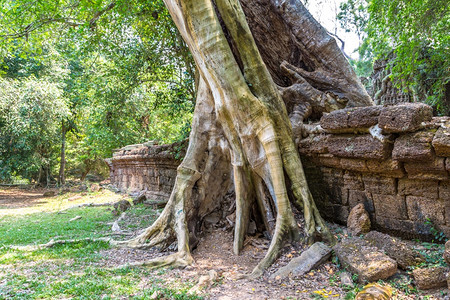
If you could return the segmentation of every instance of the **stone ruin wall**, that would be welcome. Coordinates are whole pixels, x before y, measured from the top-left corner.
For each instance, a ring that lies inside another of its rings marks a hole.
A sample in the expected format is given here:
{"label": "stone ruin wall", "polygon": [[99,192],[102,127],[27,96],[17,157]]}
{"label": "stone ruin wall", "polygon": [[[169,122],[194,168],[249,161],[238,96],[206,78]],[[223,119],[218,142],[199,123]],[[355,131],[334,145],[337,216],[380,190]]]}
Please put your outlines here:
{"label": "stone ruin wall", "polygon": [[175,180],[177,168],[181,161],[177,158],[184,157],[184,152],[187,146],[187,141],[168,145],[156,145],[152,142],[127,146],[115,151],[112,158],[106,160],[110,170],[110,181],[119,191],[134,194],[144,192],[148,198],[156,200],[167,200],[170,196]]}
{"label": "stone ruin wall", "polygon": [[389,76],[392,71],[388,65],[388,63],[391,58],[388,60],[381,59],[374,61],[373,72],[370,77],[370,79],[372,86],[370,89],[370,95],[374,100],[376,104],[383,105],[393,105],[401,103],[409,102],[413,102],[413,97],[408,93],[406,93],[395,87],[392,81]]}
{"label": "stone ruin wall", "polygon": [[431,226],[426,221],[428,217],[435,228],[444,232],[450,237],[450,117],[432,118],[432,108],[419,102],[395,106],[379,106],[339,110],[322,117],[320,124],[325,132],[301,140],[299,147],[311,191],[322,214],[327,218],[342,224],[346,223],[349,212],[356,204],[363,203],[371,218],[372,226],[378,230],[409,238],[429,238]]}
{"label": "stone ruin wall", "polygon": [[[363,203],[371,218],[373,225],[376,229],[409,238],[426,237],[430,235],[430,226],[425,224],[426,218],[430,218],[436,228],[443,231],[450,237],[450,117],[432,118],[432,108],[418,102],[394,106],[379,106],[339,110],[323,116],[320,123],[324,133],[309,136],[299,142],[299,149],[311,191],[322,214],[329,220],[345,224],[350,210],[358,203]],[[180,144],[156,146],[148,145],[134,145],[125,147],[116,152],[109,162],[111,173],[111,182],[122,191],[133,192],[146,191],[147,196],[167,199],[173,186],[179,161],[175,159],[174,153],[188,144]]]}

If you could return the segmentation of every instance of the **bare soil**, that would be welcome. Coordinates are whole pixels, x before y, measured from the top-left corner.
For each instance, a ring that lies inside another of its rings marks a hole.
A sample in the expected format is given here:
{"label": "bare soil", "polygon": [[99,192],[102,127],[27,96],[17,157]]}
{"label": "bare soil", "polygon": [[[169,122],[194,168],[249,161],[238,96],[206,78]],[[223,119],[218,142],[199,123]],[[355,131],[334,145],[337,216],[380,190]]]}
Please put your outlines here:
{"label": "bare soil", "polygon": [[21,188],[15,187],[2,186],[0,189],[0,209],[17,209],[21,208],[34,206],[40,204],[46,203],[46,197],[43,196],[44,192],[49,191],[53,191],[57,193],[57,189],[53,189],[33,188],[25,187]]}

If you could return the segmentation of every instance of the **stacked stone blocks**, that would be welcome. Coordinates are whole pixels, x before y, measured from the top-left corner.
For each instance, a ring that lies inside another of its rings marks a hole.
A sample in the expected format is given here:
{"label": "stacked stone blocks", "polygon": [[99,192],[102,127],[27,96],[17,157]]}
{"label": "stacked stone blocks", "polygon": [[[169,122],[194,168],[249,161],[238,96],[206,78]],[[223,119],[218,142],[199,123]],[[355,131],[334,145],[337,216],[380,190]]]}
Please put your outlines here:
{"label": "stacked stone blocks", "polygon": [[336,111],[322,117],[320,124],[324,131],[323,134],[308,137],[300,141],[299,147],[309,184],[320,210],[329,218],[341,223],[345,223],[349,212],[356,204],[363,203],[377,229],[408,237],[430,237],[430,228],[427,219],[438,229],[450,236],[450,118],[446,117],[432,118],[432,108],[422,103],[409,103],[395,106],[379,106],[347,109]]}
{"label": "stacked stone blocks", "polygon": [[[321,118],[320,125],[323,130],[322,134],[311,135],[299,142],[299,148],[310,189],[321,212],[328,219],[345,224],[350,210],[361,202],[369,214],[375,229],[409,238],[425,238],[430,236],[430,228],[426,219],[430,219],[435,228],[444,231],[450,238],[450,117],[432,117],[432,107],[418,103],[408,103],[394,106],[378,106],[337,110]],[[107,160],[110,167],[111,182],[122,191],[131,192],[145,191],[148,197],[168,199],[174,184],[177,167],[188,142],[160,146],[153,143],[127,146],[115,152],[113,158]]]}
{"label": "stacked stone blocks", "polygon": [[183,152],[186,147],[186,141],[168,145],[156,145],[153,143],[140,144],[127,146],[116,151],[111,159],[106,160],[110,169],[110,179],[112,184],[122,192],[135,193],[145,192],[148,198],[158,200],[167,200],[170,196],[175,180],[178,166],[181,161],[177,158],[183,156]]}

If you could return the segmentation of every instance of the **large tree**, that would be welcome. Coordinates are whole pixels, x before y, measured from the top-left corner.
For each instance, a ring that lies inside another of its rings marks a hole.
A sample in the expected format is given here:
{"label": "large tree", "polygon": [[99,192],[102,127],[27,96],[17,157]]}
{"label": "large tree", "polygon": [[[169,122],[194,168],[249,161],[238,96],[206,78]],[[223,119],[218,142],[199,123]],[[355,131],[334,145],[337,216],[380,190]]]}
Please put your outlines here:
{"label": "large tree", "polygon": [[[163,250],[176,242],[177,253],[150,261],[146,265],[186,265],[192,262],[191,247],[196,241],[204,217],[216,210],[224,211],[229,204],[226,195],[230,187],[234,187],[236,214],[234,240],[234,252],[238,254],[241,250],[251,216],[258,224],[259,229],[269,232],[271,243],[266,255],[251,274],[257,276],[274,261],[285,241],[299,241],[300,235],[291,204],[304,211],[307,242],[320,238],[332,242],[333,237],[322,219],[309,190],[295,142],[308,128],[302,121],[320,117],[322,113],[349,106],[373,105],[370,99],[332,37],[314,20],[299,0],[280,1],[270,0],[164,0],[171,16],[195,60],[199,76],[196,103],[187,153],[178,170],[174,188],[168,203],[157,221],[137,238],[117,244],[135,247],[158,247]],[[95,14],[94,22],[123,2],[117,0]],[[20,31],[14,36],[28,36],[28,28],[41,28],[34,22],[33,27],[23,26],[24,34]],[[58,14],[56,21],[66,24],[72,20]],[[44,19],[40,23],[51,22],[56,18]],[[80,6],[73,5],[69,12]]]}
{"label": "large tree", "polygon": [[179,167],[174,189],[167,205],[158,220],[142,234],[126,244],[138,247],[168,247],[176,238],[178,250],[175,254],[147,262],[152,266],[172,264],[184,265],[192,262],[189,244],[195,239],[203,217],[215,209],[224,206],[222,202],[230,184],[229,177],[232,173],[236,203],[236,219],[234,237],[234,251],[237,255],[241,250],[254,205],[258,206],[257,217],[273,238],[266,255],[251,274],[256,277],[275,260],[285,240],[299,240],[299,230],[293,215],[291,203],[304,211],[307,239],[311,241],[319,236],[331,242],[333,238],[322,219],[309,190],[295,143],[290,118],[297,133],[301,134],[303,118],[351,105],[372,105],[371,101],[333,39],[312,17],[299,1],[262,1],[244,0],[240,3],[236,0],[193,0],[179,1],[164,0],[171,15],[193,55],[200,74],[200,81],[189,145],[186,156]]}

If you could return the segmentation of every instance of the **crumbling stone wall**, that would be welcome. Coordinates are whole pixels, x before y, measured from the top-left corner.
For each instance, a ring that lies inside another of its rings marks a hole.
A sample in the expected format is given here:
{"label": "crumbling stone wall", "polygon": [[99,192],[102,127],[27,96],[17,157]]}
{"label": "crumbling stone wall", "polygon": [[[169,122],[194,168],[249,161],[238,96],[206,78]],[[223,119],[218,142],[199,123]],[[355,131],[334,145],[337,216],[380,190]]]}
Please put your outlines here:
{"label": "crumbling stone wall", "polygon": [[372,84],[370,91],[371,96],[374,100],[376,104],[385,105],[392,105],[404,102],[412,102],[413,98],[411,94],[406,93],[395,87],[390,77],[391,73],[391,68],[387,65],[392,58],[393,57],[389,57],[389,59],[379,59],[374,62],[373,71],[370,77]]}
{"label": "crumbling stone wall", "polygon": [[410,103],[396,106],[379,106],[339,110],[322,117],[320,123],[323,133],[310,136],[300,141],[299,148],[310,188],[321,212],[329,219],[345,224],[350,210],[358,203],[363,203],[371,218],[372,224],[379,230],[411,238],[429,236],[431,226],[425,223],[428,217],[436,228],[443,231],[450,237],[450,117],[432,118],[432,107],[419,103]]}
{"label": "crumbling stone wall", "polygon": [[[450,117],[432,118],[432,107],[419,103],[407,103],[394,106],[379,106],[338,110],[322,117],[320,124],[322,133],[311,135],[299,142],[299,148],[310,188],[321,212],[328,219],[345,225],[350,210],[359,203],[363,203],[371,218],[372,224],[376,229],[409,238],[426,237],[430,235],[430,226],[425,223],[428,217],[436,228],[443,231],[450,237]],[[167,199],[170,195],[176,175],[176,169],[180,162],[176,157],[182,157],[187,142],[177,144],[157,146],[152,144],[132,145],[118,150],[108,162],[111,170],[111,182],[122,191],[135,192],[145,191],[148,197]]]}
{"label": "crumbling stone wall", "polygon": [[130,145],[117,150],[111,159],[107,159],[106,161],[110,169],[110,177],[111,183],[122,192],[135,193],[145,192],[147,198],[158,200],[168,200],[173,187],[176,175],[176,169],[181,162],[180,158],[184,156],[184,152],[188,142],[183,142],[167,145],[158,145],[153,142],[149,142],[144,144]]}

